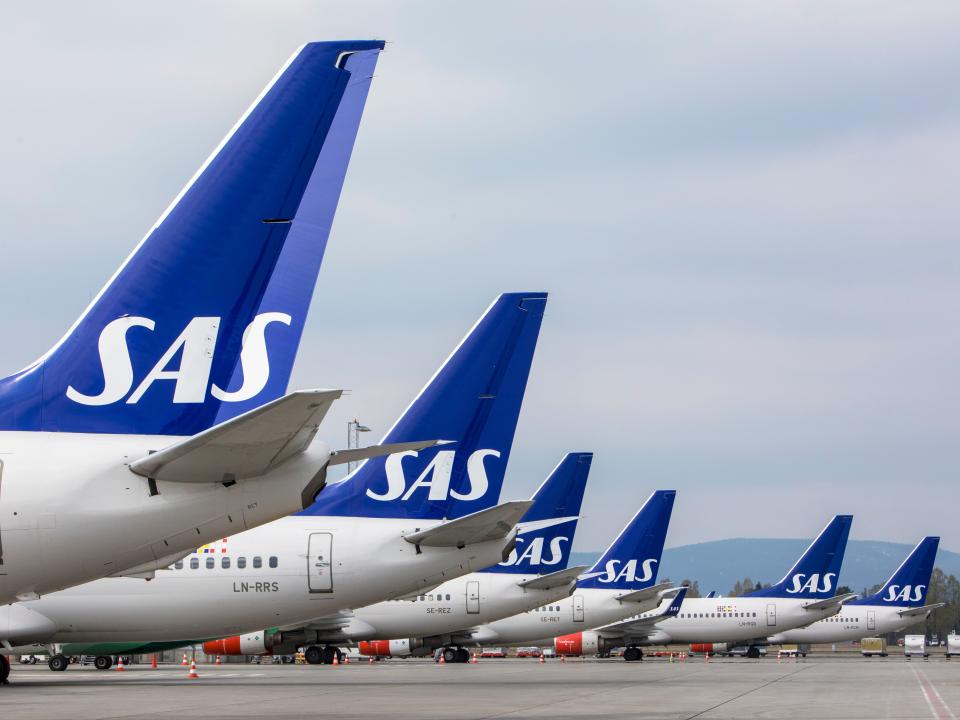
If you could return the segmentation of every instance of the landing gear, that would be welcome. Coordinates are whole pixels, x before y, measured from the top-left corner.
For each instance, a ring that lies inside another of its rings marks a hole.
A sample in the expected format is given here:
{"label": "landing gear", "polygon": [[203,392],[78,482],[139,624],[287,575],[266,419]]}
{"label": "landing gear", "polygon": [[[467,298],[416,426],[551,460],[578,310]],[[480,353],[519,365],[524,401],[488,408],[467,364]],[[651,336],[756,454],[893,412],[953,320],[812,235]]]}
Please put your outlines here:
{"label": "landing gear", "polygon": [[627,647],[623,653],[624,661],[629,662],[642,661],[643,657],[643,653],[641,649],[637,647]]}
{"label": "landing gear", "polygon": [[69,661],[67,657],[61,654],[53,655],[49,660],[48,665],[49,669],[56,672],[65,671],[69,665]]}
{"label": "landing gear", "polygon": [[759,647],[751,645],[748,649],[746,653],[746,657],[752,659],[760,659],[761,655]]}
{"label": "landing gear", "polygon": [[454,647],[448,646],[442,648],[435,656],[435,661],[438,661],[442,657],[444,663],[470,663],[470,652],[466,648],[460,647]]}
{"label": "landing gear", "polygon": [[324,656],[323,649],[317,646],[310,646],[305,649],[304,656],[305,661],[309,664],[323,664]]}
{"label": "landing gear", "polygon": [[97,656],[94,661],[94,665],[97,670],[109,670],[113,664],[113,660],[111,656]]}
{"label": "landing gear", "polygon": [[445,663],[453,663],[458,662],[458,653],[456,648],[448,647],[442,650],[442,655]]}
{"label": "landing gear", "polygon": [[456,650],[457,662],[462,663],[468,663],[470,659],[470,654],[468,650],[461,647]]}
{"label": "landing gear", "polygon": [[10,672],[10,659],[6,656],[0,655],[0,685],[4,685],[8,684],[8,679]]}
{"label": "landing gear", "polygon": [[338,664],[342,664],[343,660],[343,654],[341,650],[333,646],[327,645],[322,650],[322,664],[326,664],[328,665],[333,664],[334,658],[336,658]]}

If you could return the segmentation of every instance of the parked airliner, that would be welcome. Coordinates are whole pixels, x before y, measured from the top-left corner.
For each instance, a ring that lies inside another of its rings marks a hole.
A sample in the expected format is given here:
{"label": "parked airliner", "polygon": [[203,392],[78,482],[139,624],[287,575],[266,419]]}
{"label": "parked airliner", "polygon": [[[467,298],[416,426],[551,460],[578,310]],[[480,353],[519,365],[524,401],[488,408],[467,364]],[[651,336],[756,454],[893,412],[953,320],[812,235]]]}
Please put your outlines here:
{"label": "parked airliner", "polygon": [[[310,43],[297,51],[208,159],[62,339],[30,366],[0,381],[0,603],[35,599],[44,593],[110,575],[145,575],[165,567],[203,543],[274,520],[309,505],[323,485],[327,465],[370,456],[370,452],[336,454],[313,436],[339,389],[286,393],[292,365],[381,42]],[[19,614],[18,628],[50,629],[42,618]],[[9,644],[9,631],[0,631],[0,643]]]}
{"label": "parked airliner", "polygon": [[898,632],[927,618],[933,610],[943,607],[944,603],[925,604],[939,542],[939,537],[926,537],[920,542],[879,591],[872,595],[845,603],[838,614],[803,627],[791,629],[770,636],[767,641],[773,644],[790,643],[828,643],[856,640],[873,635],[882,636],[892,632]]}
{"label": "parked airliner", "polygon": [[[331,659],[335,646],[359,642],[362,653],[392,655],[425,654],[442,647],[445,662],[467,662],[470,654],[462,645],[472,644],[471,633],[478,625],[565,598],[573,591],[577,577],[585,568],[567,566],[592,458],[590,453],[567,454],[534,495],[533,504],[522,519],[516,545],[508,558],[495,566],[448,581],[429,591],[356,609],[342,628],[329,628],[319,635],[328,647],[308,646],[305,651],[307,661],[313,663]],[[249,654],[250,639],[235,637],[204,644],[205,651],[211,654]],[[258,633],[266,642],[256,644],[257,653],[290,653],[296,651],[296,642],[283,643],[282,633]]]}
{"label": "parked airliner", "polygon": [[515,545],[515,526],[530,504],[527,500],[497,505],[546,302],[544,293],[515,293],[499,296],[385,436],[383,443],[389,447],[424,434],[452,441],[438,447],[368,460],[342,482],[328,486],[306,511],[213,543],[157,573],[155,579],[108,578],[0,609],[0,629],[19,644],[39,642],[54,646],[50,669],[66,670],[68,654],[96,654],[98,667],[110,667],[112,654],[156,650],[266,628],[283,628],[287,639],[295,632],[302,645],[316,641],[318,627],[303,624],[318,619],[335,628],[350,621],[349,609],[412,593],[503,560]]}
{"label": "parked airliner", "polygon": [[612,646],[626,647],[623,657],[627,661],[642,660],[641,646],[675,643],[746,643],[751,645],[748,656],[759,657],[759,645],[765,644],[768,633],[802,626],[837,613],[843,602],[853,598],[853,594],[834,596],[853,516],[839,514],[830,521],[781,581],[772,586],[739,597],[687,598],[676,616],[665,620],[643,614],[592,631],[555,638],[557,652],[569,654],[607,653]]}

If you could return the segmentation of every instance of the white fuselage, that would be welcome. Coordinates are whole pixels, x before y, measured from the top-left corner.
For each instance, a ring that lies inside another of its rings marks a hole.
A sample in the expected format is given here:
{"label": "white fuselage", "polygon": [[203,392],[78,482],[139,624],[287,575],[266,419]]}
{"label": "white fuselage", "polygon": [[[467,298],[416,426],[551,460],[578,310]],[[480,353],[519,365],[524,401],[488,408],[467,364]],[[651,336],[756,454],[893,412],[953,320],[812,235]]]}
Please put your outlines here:
{"label": "white fuselage", "polygon": [[891,632],[897,632],[925,620],[926,615],[916,615],[904,617],[901,613],[910,609],[904,606],[859,605],[850,604],[844,606],[839,613],[806,626],[794,628],[770,635],[768,641],[773,644],[790,643],[827,643],[857,640],[874,635],[881,636]]}
{"label": "white fuselage", "polygon": [[447,582],[415,597],[382,602],[355,610],[353,620],[344,630],[343,639],[351,641],[400,639],[413,638],[437,641],[429,644],[435,646],[452,642],[466,643],[481,625],[568,597],[574,586],[573,582],[549,589],[533,589],[521,587],[519,583],[537,578],[537,574],[477,572]]}
{"label": "white fuselage", "polygon": [[[500,561],[511,537],[467,545],[464,549],[424,547],[420,551],[401,537],[401,532],[428,528],[441,521],[292,516],[214,543],[148,581],[134,578],[107,578],[12,606],[30,611],[35,625],[37,614],[49,620],[53,631],[45,637],[14,637],[20,643],[128,642],[197,641],[300,623],[431,586]],[[124,535],[111,533],[115,543],[123,546]],[[0,607],[0,628],[4,624]]]}
{"label": "white fuselage", "polygon": [[[657,622],[649,635],[636,644],[706,643],[737,642],[764,638],[770,634],[802,626],[837,613],[841,605],[835,604],[824,609],[812,610],[804,607],[816,601],[787,598],[767,597],[685,598],[677,615]],[[608,632],[601,630],[600,634],[606,637]]]}
{"label": "white fuselage", "polygon": [[477,641],[486,644],[511,645],[523,645],[535,640],[570,634],[616,622],[640,612],[655,609],[660,601],[659,594],[644,602],[621,602],[618,597],[624,595],[626,591],[588,588],[584,589],[577,588],[573,594],[554,603],[538,607],[522,613],[483,625],[476,633]]}
{"label": "white fuselage", "polygon": [[242,480],[228,488],[219,483],[156,482],[158,494],[151,495],[147,479],[132,472],[126,465],[183,438],[178,437],[35,432],[0,432],[0,604],[34,597],[129,570],[148,571],[170,563],[174,557],[207,542],[246,530],[302,509],[302,491],[328,460],[331,452],[325,444],[315,440],[307,451],[289,460],[267,476]]}

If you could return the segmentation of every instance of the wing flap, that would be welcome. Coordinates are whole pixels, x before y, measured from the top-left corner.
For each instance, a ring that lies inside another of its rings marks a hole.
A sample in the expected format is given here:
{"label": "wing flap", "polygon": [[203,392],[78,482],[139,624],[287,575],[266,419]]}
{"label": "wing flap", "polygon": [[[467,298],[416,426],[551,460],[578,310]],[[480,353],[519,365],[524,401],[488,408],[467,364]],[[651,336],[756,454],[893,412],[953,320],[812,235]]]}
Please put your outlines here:
{"label": "wing flap", "polygon": [[342,390],[310,390],[294,392],[137,460],[128,465],[131,470],[140,475],[162,481],[195,483],[213,483],[259,476],[305,450],[313,438],[319,425],[335,400],[341,396]]}
{"label": "wing flap", "polygon": [[453,547],[462,548],[470,544],[500,539],[508,536],[531,504],[531,501],[511,501],[420,531],[405,535],[404,539],[412,544],[427,547]]}

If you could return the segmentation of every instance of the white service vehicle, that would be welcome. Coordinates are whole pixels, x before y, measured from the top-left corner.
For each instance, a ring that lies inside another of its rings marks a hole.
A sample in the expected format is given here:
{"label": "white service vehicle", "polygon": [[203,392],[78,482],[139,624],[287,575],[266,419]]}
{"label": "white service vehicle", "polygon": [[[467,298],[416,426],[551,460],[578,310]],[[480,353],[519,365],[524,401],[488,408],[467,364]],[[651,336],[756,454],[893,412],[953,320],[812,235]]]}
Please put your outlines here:
{"label": "white service vehicle", "polygon": [[[515,545],[516,524],[529,506],[528,500],[497,505],[546,302],[544,293],[516,293],[499,296],[386,435],[384,446],[403,445],[403,439],[431,433],[450,442],[423,451],[409,450],[363,463],[344,481],[328,486],[306,510],[253,530],[213,542],[155,574],[154,579],[108,578],[0,609],[0,629],[9,621],[19,643],[44,643],[55,647],[50,669],[66,670],[69,655],[92,655],[108,659],[111,655],[149,652],[245,632],[243,647],[270,642],[257,628],[277,628],[286,639],[296,635],[299,644],[311,645],[320,630],[348,624],[352,608],[412,593],[503,560]],[[16,625],[22,616],[43,620],[28,629]],[[325,648],[329,660],[337,650]]]}
{"label": "white service vehicle", "polygon": [[921,634],[904,635],[904,656],[908,659],[912,657],[920,657],[925,658],[929,657],[926,647],[926,636]]}

